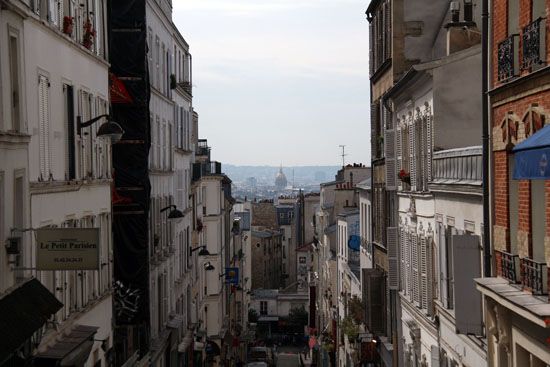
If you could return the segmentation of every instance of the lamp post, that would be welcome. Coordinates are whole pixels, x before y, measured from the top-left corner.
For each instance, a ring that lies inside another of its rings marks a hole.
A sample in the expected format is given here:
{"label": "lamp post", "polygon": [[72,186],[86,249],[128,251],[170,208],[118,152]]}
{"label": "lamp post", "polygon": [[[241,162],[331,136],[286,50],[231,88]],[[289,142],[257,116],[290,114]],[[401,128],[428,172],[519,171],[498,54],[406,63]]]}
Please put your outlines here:
{"label": "lamp post", "polygon": [[200,256],[206,256],[210,255],[209,251],[207,250],[205,245],[203,245],[195,248],[191,248],[190,246],[190,252],[191,254],[196,251],[200,249],[199,253],[197,254]]}
{"label": "lamp post", "polygon": [[92,125],[99,120],[103,118],[108,119],[99,128],[96,135],[100,138],[105,138],[110,139],[112,145],[113,144],[117,143],[121,138],[124,133],[124,131],[120,125],[111,119],[109,114],[104,114],[91,119],[85,122],[82,122],[82,117],[77,115],[77,129],[80,136],[82,135],[82,129],[88,127]]}
{"label": "lamp post", "polygon": [[210,271],[215,270],[215,267],[209,262],[208,262],[204,264],[204,268],[206,271]]}
{"label": "lamp post", "polygon": [[181,220],[184,216],[184,214],[179,210],[178,210],[176,205],[170,205],[160,210],[161,213],[168,210],[169,209],[173,209],[169,212],[168,216],[169,221],[170,220],[177,221]]}

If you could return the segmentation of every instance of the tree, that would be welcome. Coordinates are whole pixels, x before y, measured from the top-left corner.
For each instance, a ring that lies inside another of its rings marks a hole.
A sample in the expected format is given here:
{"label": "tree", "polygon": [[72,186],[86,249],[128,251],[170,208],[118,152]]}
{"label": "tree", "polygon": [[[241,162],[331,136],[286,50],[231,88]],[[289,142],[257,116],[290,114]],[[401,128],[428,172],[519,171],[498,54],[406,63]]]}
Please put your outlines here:
{"label": "tree", "polygon": [[348,307],[349,312],[356,324],[364,324],[365,320],[365,305],[364,301],[363,301],[356,296],[354,296],[349,300]]}
{"label": "tree", "polygon": [[251,309],[248,310],[248,321],[251,323],[257,323],[258,321],[258,314],[256,310],[251,308]]}
{"label": "tree", "polygon": [[295,332],[299,333],[303,332],[304,328],[308,323],[309,319],[308,313],[302,305],[301,307],[297,308],[291,308],[288,318],[288,322],[291,329]]}

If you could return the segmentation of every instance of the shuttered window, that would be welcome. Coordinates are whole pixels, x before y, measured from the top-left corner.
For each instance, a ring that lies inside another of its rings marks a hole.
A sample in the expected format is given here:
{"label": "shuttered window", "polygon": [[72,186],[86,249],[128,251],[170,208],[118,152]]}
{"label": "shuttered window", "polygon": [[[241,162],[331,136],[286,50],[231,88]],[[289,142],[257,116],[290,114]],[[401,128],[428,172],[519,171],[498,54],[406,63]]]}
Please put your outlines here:
{"label": "shuttered window", "polygon": [[412,279],[412,300],[415,305],[420,306],[420,283],[419,285],[420,280],[419,255],[419,246],[418,235],[415,233],[411,233],[411,257]]}
{"label": "shuttered window", "polygon": [[388,263],[388,286],[390,290],[399,290],[399,263],[398,240],[398,227],[387,227],[387,234],[386,241],[387,245]]}
{"label": "shuttered window", "polygon": [[366,323],[369,330],[373,333],[379,335],[383,335],[385,331],[385,299],[386,295],[385,286],[385,280],[384,273],[378,269],[363,269],[363,279],[365,279],[363,292],[366,296],[366,299],[370,301],[366,303]]}
{"label": "shuttered window", "polygon": [[459,307],[455,309],[456,328],[458,334],[467,334],[482,335],[483,329],[482,301],[480,292],[477,291],[472,278],[476,278],[481,276],[481,254],[479,242],[479,236],[473,235],[452,235],[453,250],[453,268],[455,272],[454,277],[455,282],[454,287],[456,294],[456,299],[468,301],[461,302]]}
{"label": "shuttered window", "polygon": [[387,0],[382,2],[375,11],[369,25],[370,40],[370,75],[372,76],[392,55],[392,37],[391,14],[391,0]]}
{"label": "shuttered window", "polygon": [[396,155],[395,132],[394,125],[392,119],[392,114],[388,109],[384,107],[383,109],[385,130],[384,144],[385,150],[385,175],[386,189],[391,191],[396,190],[397,186],[396,178],[397,174],[396,167]]}
{"label": "shuttered window", "polygon": [[50,87],[49,80],[45,75],[40,75],[39,78],[38,88],[39,98],[39,146],[40,168],[40,176],[41,180],[47,180],[50,178],[51,170],[50,128],[50,110],[49,89]]}
{"label": "shuttered window", "polygon": [[408,294],[407,285],[407,278],[406,276],[407,272],[406,250],[406,246],[408,246],[406,239],[405,233],[405,229],[401,226],[399,229],[399,239],[400,265],[401,287],[402,290],[405,295]]}
{"label": "shuttered window", "polygon": [[64,85],[63,89],[64,93],[64,114],[66,129],[66,165],[67,163],[66,175],[68,180],[74,180],[76,177],[76,156],[75,137],[74,102],[73,87],[69,85]]}
{"label": "shuttered window", "polygon": [[409,125],[409,134],[408,138],[409,142],[409,162],[410,174],[411,190],[416,190],[416,149],[415,151],[416,145],[415,140],[416,136],[415,131],[416,133],[416,125],[414,117],[411,112],[408,117]]}

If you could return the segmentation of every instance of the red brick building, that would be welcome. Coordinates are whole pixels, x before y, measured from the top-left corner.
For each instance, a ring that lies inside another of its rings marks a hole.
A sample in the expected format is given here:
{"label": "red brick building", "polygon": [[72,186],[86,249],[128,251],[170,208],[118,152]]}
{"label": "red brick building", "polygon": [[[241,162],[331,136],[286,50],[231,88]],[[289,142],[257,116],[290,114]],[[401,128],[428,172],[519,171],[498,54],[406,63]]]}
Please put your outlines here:
{"label": "red brick building", "polygon": [[490,134],[492,158],[491,164],[492,240],[493,278],[477,279],[478,288],[485,296],[489,366],[546,366],[550,358],[550,304],[548,299],[550,254],[550,180],[514,179],[515,157],[514,147],[531,137],[550,123],[550,69],[546,62],[550,55],[549,27],[546,20],[550,7],[550,0],[492,0],[490,19],[491,34],[490,47]]}

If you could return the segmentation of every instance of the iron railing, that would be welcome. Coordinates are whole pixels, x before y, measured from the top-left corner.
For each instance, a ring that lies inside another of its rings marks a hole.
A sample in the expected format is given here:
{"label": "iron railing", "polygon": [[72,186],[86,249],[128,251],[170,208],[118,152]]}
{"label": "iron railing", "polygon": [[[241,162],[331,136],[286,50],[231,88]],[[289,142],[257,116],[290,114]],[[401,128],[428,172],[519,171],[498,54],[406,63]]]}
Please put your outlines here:
{"label": "iron railing", "polygon": [[522,69],[527,69],[540,64],[544,62],[544,58],[545,46],[545,19],[541,18],[540,17],[523,28],[522,35]]}
{"label": "iron railing", "polygon": [[519,256],[502,251],[497,251],[500,255],[500,267],[501,271],[500,275],[508,280],[513,283],[518,283],[518,278]]}
{"label": "iron railing", "polygon": [[529,288],[533,294],[538,295],[547,294],[547,265],[544,263],[538,262],[528,258],[522,258],[520,263],[521,269],[521,276],[522,284],[524,288]]}
{"label": "iron railing", "polygon": [[518,75],[519,60],[518,45],[519,42],[517,33],[508,37],[502,41],[498,45],[498,81],[505,81],[509,79]]}

